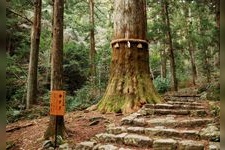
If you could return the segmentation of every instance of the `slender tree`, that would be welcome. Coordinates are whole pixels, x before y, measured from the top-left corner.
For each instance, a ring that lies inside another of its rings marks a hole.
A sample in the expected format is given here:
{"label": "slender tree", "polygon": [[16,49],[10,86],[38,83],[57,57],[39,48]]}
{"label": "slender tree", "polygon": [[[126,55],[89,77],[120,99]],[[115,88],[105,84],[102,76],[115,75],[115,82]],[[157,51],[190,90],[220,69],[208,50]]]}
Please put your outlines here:
{"label": "slender tree", "polygon": [[[64,4],[64,0],[54,0],[54,6],[53,4],[54,9],[52,10],[54,10],[53,15],[54,13],[53,20],[53,35],[52,44],[51,65],[51,90],[62,90],[63,86],[62,87],[63,75],[63,22]],[[64,122],[64,117],[62,116],[50,116],[50,120],[49,125],[45,133],[45,139],[47,139],[55,135],[55,127],[57,121],[57,135],[64,136],[65,127]]]}
{"label": "slender tree", "polygon": [[94,0],[89,0],[89,12],[90,10],[89,21],[91,26],[90,29],[90,50],[89,54],[90,66],[90,76],[91,82],[94,82],[95,78],[94,80],[96,73],[95,57],[96,52],[95,49],[95,40],[94,25],[95,27],[94,20]]}
{"label": "slender tree", "polygon": [[178,89],[178,84],[176,74],[176,66],[175,61],[174,50],[173,45],[171,32],[170,21],[168,8],[169,4],[167,0],[163,0],[163,9],[164,11],[167,29],[167,37],[169,44],[169,51],[170,65],[171,73],[171,77],[172,83],[171,81],[172,86],[172,90],[177,91]]}
{"label": "slender tree", "polygon": [[189,46],[187,46],[190,57],[192,72],[192,81],[193,85],[196,85],[197,73],[197,71],[194,54],[195,54],[195,50],[193,44],[191,36],[192,38],[192,30],[191,32],[192,26],[192,20],[190,19],[191,15],[191,9],[187,6],[189,6],[188,3],[186,8],[185,6],[185,15],[186,19],[185,21],[187,26],[186,27],[186,31],[187,39],[186,37],[188,45]]}
{"label": "slender tree", "polygon": [[29,67],[27,85],[27,92],[26,103],[26,107],[28,110],[31,106],[31,105],[37,102],[37,74],[38,64],[39,46],[40,42],[41,26],[41,10],[42,0],[35,0],[34,5],[34,17],[32,26],[31,37],[31,45],[30,56]]}
{"label": "slender tree", "polygon": [[147,103],[159,103],[162,101],[160,97],[156,91],[153,84],[151,80],[149,64],[149,55],[147,37],[147,28],[146,5],[146,0],[114,0],[114,35],[113,39],[111,43],[112,47],[112,54],[110,70],[110,76],[105,94],[98,104],[98,109],[102,112],[116,112],[129,113],[137,110],[143,105]]}
{"label": "slender tree", "polygon": [[218,59],[215,63],[216,67],[219,68],[220,68],[220,0],[215,0],[215,15],[217,27],[218,38],[217,42],[218,48],[218,58],[216,59]]}
{"label": "slender tree", "polygon": [[[167,69],[166,67],[167,63],[167,54],[165,49],[162,49],[160,52],[161,63],[160,61],[161,65],[161,71],[160,69],[161,74],[161,78],[166,78],[166,75],[167,71],[166,73]],[[165,48],[165,46],[162,47]]]}

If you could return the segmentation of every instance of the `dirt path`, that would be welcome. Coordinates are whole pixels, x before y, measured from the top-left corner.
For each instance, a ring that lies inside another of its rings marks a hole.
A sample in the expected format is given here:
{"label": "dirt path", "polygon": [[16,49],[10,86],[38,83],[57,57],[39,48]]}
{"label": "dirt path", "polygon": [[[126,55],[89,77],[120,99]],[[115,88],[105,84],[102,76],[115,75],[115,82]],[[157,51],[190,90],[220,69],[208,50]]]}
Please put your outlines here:
{"label": "dirt path", "polygon": [[[65,123],[66,127],[68,130],[67,141],[71,147],[74,147],[76,143],[87,140],[94,135],[105,131],[106,128],[105,128],[107,124],[112,123],[118,124],[122,117],[123,116],[117,116],[113,113],[109,114],[101,114],[97,112],[93,111],[90,112],[80,111],[70,113],[66,114],[65,119]],[[7,125],[6,127],[9,131],[10,132],[6,132],[7,142],[11,144],[12,148],[9,149],[12,150],[37,150],[42,148],[44,131],[46,130],[48,124],[49,118],[50,117],[43,117],[43,118],[31,120],[26,120],[20,121]],[[99,123],[96,125],[90,126],[91,120],[96,117],[99,118]],[[19,126],[23,126],[27,124],[28,125],[30,126],[19,128],[20,129],[11,130]]]}

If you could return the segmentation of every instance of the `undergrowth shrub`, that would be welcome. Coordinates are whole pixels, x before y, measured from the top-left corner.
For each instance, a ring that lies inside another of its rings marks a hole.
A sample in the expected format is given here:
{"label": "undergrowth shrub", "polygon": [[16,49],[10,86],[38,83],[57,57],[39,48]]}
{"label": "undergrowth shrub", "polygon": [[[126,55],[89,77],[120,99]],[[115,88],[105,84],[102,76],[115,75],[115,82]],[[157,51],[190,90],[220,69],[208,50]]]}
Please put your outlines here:
{"label": "undergrowth shrub", "polygon": [[75,91],[75,95],[67,95],[66,98],[66,107],[67,111],[82,110],[87,108],[92,105],[97,103],[99,100],[101,96],[101,95],[98,88],[92,85],[88,84],[87,84],[82,87],[82,88]]}
{"label": "undergrowth shrub", "polygon": [[170,80],[167,78],[162,78],[159,76],[153,80],[154,85],[157,90],[159,93],[163,93],[167,92],[170,88]]}

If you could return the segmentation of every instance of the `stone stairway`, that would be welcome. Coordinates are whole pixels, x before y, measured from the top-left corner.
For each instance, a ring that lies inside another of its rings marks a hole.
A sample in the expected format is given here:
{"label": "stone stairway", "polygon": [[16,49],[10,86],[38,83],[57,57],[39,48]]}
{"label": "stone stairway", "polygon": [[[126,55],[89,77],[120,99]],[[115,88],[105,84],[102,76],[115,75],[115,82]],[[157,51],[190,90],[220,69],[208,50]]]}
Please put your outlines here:
{"label": "stone stairway", "polygon": [[198,97],[175,97],[171,96],[166,98],[166,103],[160,104],[147,104],[142,107],[139,111],[129,115],[123,118],[120,126],[109,125],[105,133],[98,134],[89,140],[91,141],[85,141],[78,144],[75,149],[78,150],[220,150],[219,142],[219,138],[220,134],[219,130],[215,124],[215,120],[209,113],[209,107],[207,101],[203,101]]}

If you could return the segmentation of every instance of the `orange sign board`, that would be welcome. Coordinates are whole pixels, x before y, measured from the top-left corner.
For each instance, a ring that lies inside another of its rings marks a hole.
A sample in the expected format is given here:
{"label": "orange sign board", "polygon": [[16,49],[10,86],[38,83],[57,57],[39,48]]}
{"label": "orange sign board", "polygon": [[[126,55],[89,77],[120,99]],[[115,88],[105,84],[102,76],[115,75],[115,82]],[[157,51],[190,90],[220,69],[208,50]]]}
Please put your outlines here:
{"label": "orange sign board", "polygon": [[53,90],[55,91],[51,91],[50,102],[50,115],[56,115],[63,116],[65,113],[65,97],[66,93],[65,91],[57,90]]}

